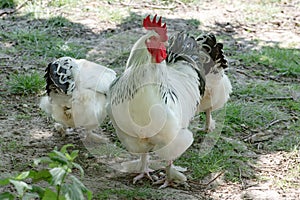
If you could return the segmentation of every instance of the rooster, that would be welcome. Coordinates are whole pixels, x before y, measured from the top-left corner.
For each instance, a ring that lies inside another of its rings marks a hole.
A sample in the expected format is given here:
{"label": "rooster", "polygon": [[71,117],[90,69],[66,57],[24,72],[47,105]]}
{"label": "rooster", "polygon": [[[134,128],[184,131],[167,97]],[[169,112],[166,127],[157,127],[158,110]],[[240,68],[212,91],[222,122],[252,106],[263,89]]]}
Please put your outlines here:
{"label": "rooster", "polygon": [[232,87],[230,81],[228,77],[224,71],[228,66],[227,61],[224,56],[223,51],[223,46],[221,43],[217,43],[215,36],[212,34],[207,34],[209,35],[204,35],[197,38],[198,44],[200,49],[207,52],[211,58],[210,61],[204,64],[206,81],[205,92],[203,97],[198,107],[198,112],[205,112],[206,116],[206,120],[205,129],[206,132],[210,132],[214,130],[215,126],[215,122],[212,118],[211,112],[218,109],[222,108],[229,98],[229,96],[232,91]]}
{"label": "rooster", "polygon": [[47,96],[42,97],[40,104],[40,108],[50,115],[56,121],[55,128],[64,135],[67,128],[70,127],[84,127],[88,132],[85,139],[98,140],[96,139],[102,140],[102,138],[92,133],[92,130],[102,123],[105,117],[107,116],[105,107],[107,102],[106,94],[112,81],[115,79],[116,75],[114,71],[98,64],[89,61],[84,59],[76,59],[69,57],[62,57],[49,64],[45,71],[46,71],[45,77],[47,85],[46,86]]}
{"label": "rooster", "polygon": [[[206,51],[200,51],[197,42],[194,38],[180,32],[168,40],[166,24],[162,25],[161,16],[156,23],[156,14],[151,22],[150,15],[143,20],[143,26],[147,31],[146,35],[142,36],[134,45],[127,61],[126,68],[122,75],[111,84],[109,92],[109,98],[107,110],[120,140],[127,150],[133,154],[140,154],[139,172],[140,174],[132,179],[134,183],[145,176],[152,180],[150,173],[152,171],[149,167],[149,152],[153,152],[168,163],[166,167],[166,178],[160,183],[163,183],[160,188],[166,187],[173,182],[182,182],[186,181],[186,177],[173,166],[173,161],[185,152],[193,142],[193,134],[188,128],[190,121],[197,112],[197,107],[201,101],[205,91],[205,71],[203,67],[203,63],[208,61],[209,56]],[[169,44],[167,54],[166,45],[167,41]]]}

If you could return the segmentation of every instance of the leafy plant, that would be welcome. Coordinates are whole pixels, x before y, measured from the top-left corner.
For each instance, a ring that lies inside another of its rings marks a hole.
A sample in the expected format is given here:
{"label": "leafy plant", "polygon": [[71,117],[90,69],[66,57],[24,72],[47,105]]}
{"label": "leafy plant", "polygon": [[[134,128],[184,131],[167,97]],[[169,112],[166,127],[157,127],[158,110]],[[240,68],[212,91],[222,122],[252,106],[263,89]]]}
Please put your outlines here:
{"label": "leafy plant", "polygon": [[43,89],[45,82],[44,80],[39,73],[35,72],[31,73],[33,74],[12,74],[7,82],[7,84],[9,87],[10,92],[14,94],[23,94],[27,95],[30,94],[34,94],[38,93],[41,89]]}
{"label": "leafy plant", "polygon": [[16,6],[16,2],[15,4],[14,0],[1,0],[0,5],[0,9],[7,8],[12,8]]}
{"label": "leafy plant", "polygon": [[[26,171],[21,173],[16,176],[10,178],[0,179],[0,185],[4,186],[7,185],[13,185],[15,189],[15,193],[5,192],[0,194],[0,199],[7,199],[9,200],[17,198],[22,199],[26,199],[39,198],[45,200],[51,199],[62,200],[80,200],[84,199],[85,194],[88,200],[92,199],[92,192],[86,188],[82,182],[75,176],[71,174],[73,170],[78,170],[83,178],[84,172],[81,166],[74,161],[78,155],[79,150],[75,150],[70,153],[67,150],[68,147],[73,147],[73,144],[67,144],[62,147],[60,151],[56,150],[56,149],[49,153],[47,157],[38,158],[34,160],[34,164],[38,165],[41,163],[49,165],[47,169],[36,170],[32,170]],[[44,188],[36,184],[42,181],[46,181],[49,185],[48,187]]]}

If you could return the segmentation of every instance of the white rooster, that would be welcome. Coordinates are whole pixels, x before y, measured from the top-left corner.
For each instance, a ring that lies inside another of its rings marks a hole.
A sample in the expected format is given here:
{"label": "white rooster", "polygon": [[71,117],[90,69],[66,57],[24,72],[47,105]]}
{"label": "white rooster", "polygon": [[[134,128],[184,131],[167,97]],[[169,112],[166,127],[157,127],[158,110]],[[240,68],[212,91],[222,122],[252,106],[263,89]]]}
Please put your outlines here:
{"label": "white rooster", "polygon": [[[166,169],[166,178],[161,188],[167,186],[172,182],[179,182],[186,181],[186,177],[173,166],[172,162],[187,150],[193,141],[193,134],[188,128],[190,121],[196,113],[197,109],[205,90],[205,77],[203,63],[208,61],[209,55],[204,51],[199,51],[197,43],[195,39],[183,33],[177,34],[168,40],[166,24],[162,25],[161,18],[156,23],[156,15],[151,22],[149,15],[143,20],[143,26],[147,30],[147,34],[141,37],[134,45],[132,49],[123,74],[112,83],[109,92],[108,113],[112,121],[120,140],[129,152],[136,154],[140,154],[141,160],[139,172],[140,174],[134,178],[134,182],[142,178],[146,175],[151,179],[148,158],[148,152],[154,152],[162,159],[168,161]],[[168,55],[164,44],[169,41]]]}
{"label": "white rooster", "polygon": [[61,57],[53,62],[49,63],[45,73],[47,96],[42,97],[40,104],[41,109],[53,117],[56,122],[55,128],[62,133],[65,134],[66,128],[71,127],[79,127],[81,126],[87,129],[88,133],[86,139],[102,139],[102,138],[92,133],[92,130],[102,123],[104,119],[107,115],[105,105],[106,107],[107,99],[106,94],[112,81],[115,79],[116,75],[114,71],[98,64],[89,61],[84,59],[76,59],[69,57]]}
{"label": "white rooster", "polygon": [[206,51],[209,55],[211,59],[208,63],[204,63],[206,83],[204,95],[198,107],[198,112],[206,112],[206,118],[205,131],[210,132],[215,129],[215,122],[212,118],[211,112],[218,109],[222,108],[228,100],[229,96],[232,91],[232,87],[229,79],[224,71],[228,66],[227,61],[224,56],[223,51],[223,46],[221,43],[217,43],[215,36],[212,34],[207,34],[209,35],[204,35],[197,38],[198,44],[200,49]]}

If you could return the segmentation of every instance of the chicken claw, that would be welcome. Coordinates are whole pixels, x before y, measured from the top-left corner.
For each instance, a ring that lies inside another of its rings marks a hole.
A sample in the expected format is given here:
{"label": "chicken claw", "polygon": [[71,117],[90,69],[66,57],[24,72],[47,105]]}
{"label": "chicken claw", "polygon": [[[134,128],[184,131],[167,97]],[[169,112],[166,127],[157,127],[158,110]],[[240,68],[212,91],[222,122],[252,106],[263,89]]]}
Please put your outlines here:
{"label": "chicken claw", "polygon": [[145,177],[146,177],[152,181],[153,181],[152,176],[151,178],[150,172],[153,172],[154,170],[148,168],[147,170],[146,168],[146,170],[135,177],[134,176],[133,183],[134,184],[139,180],[140,180]]}
{"label": "chicken claw", "polygon": [[160,189],[161,189],[165,188],[169,186],[173,186],[175,182],[176,183],[183,183],[187,181],[187,180],[186,176],[182,173],[179,171],[182,171],[177,169],[181,167],[178,167],[174,166],[171,161],[170,163],[166,168],[166,177],[162,178],[164,179],[159,180],[154,183],[155,185],[162,184],[159,188]]}

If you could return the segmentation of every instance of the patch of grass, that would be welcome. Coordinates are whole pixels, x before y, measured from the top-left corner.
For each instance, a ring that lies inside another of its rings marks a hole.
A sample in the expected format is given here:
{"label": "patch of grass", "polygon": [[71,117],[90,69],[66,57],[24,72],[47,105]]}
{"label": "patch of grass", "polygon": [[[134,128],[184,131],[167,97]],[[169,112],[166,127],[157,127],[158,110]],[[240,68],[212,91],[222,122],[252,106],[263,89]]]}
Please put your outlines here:
{"label": "patch of grass", "polygon": [[292,111],[297,114],[298,112],[298,117],[300,117],[300,101],[298,100],[299,101],[291,100],[286,100],[284,101],[279,101],[275,103],[278,107],[280,107],[284,109],[288,109],[288,110]]}
{"label": "patch of grass", "polygon": [[282,136],[283,137],[276,138],[276,140],[274,140],[268,141],[264,148],[267,150],[274,151],[285,151],[290,152],[296,150],[300,150],[300,133],[296,130],[300,130],[300,125],[297,125],[297,123],[290,125],[289,129],[292,129],[296,131],[291,131],[291,132]]}
{"label": "patch of grass", "polygon": [[15,114],[15,119],[18,120],[29,120],[33,117],[29,114],[17,114],[16,116]]}
{"label": "patch of grass", "polygon": [[8,142],[3,139],[0,139],[0,146],[2,151],[5,152],[10,152],[15,153],[20,152],[24,150],[23,144],[21,142],[15,141],[10,141]]}
{"label": "patch of grass", "polygon": [[126,199],[130,200],[133,199],[157,199],[161,198],[161,196],[159,192],[154,192],[154,190],[149,188],[141,187],[136,187],[138,188],[128,189],[105,189],[95,196],[97,200],[98,199],[113,199],[111,198]]}
{"label": "patch of grass", "polygon": [[72,24],[69,20],[64,17],[60,16],[54,16],[56,17],[51,17],[47,22],[47,23],[49,26],[60,27],[72,26]]}
{"label": "patch of grass", "polygon": [[35,72],[34,72],[30,74],[14,74],[10,75],[8,82],[7,80],[7,84],[9,87],[9,91],[13,94],[21,94],[23,95],[36,94],[41,90],[44,88],[45,82],[43,78],[39,73]]}
{"label": "patch of grass", "polygon": [[296,86],[295,84],[287,85],[283,85],[283,84],[272,81],[254,81],[256,82],[251,82],[241,85],[236,85],[234,90],[234,94],[236,94],[240,97],[250,97],[254,99],[263,100],[268,97],[275,97],[290,96],[292,90],[297,87]]}
{"label": "patch of grass", "polygon": [[251,170],[245,163],[250,159],[243,155],[243,152],[247,150],[244,143],[233,140],[229,140],[224,138],[220,138],[212,150],[208,154],[204,156],[198,152],[199,147],[195,147],[199,144],[193,144],[193,147],[189,149],[177,160],[176,159],[176,164],[186,167],[191,171],[191,179],[202,179],[211,173],[217,173],[215,172],[225,171],[225,175],[228,180],[235,181],[239,181],[239,171],[242,170],[250,174]]}
{"label": "patch of grass", "polygon": [[237,101],[235,102],[229,102],[226,107],[226,115],[224,131],[228,133],[232,132],[233,130],[238,131],[242,131],[241,125],[243,124],[249,127],[254,128],[260,128],[265,127],[266,124],[270,123],[270,121],[285,117],[286,117],[285,113],[281,112],[277,107],[271,104],[268,104],[268,102],[264,103],[252,102]]}
{"label": "patch of grass", "polygon": [[199,28],[197,27],[201,24],[199,20],[195,19],[188,19],[187,22],[188,24],[195,27],[195,28]]}
{"label": "patch of grass", "polygon": [[[245,65],[252,66],[256,63],[259,64],[262,69],[267,71],[273,75],[281,75],[295,77],[299,77],[300,73],[300,67],[299,69],[300,59],[300,51],[296,49],[287,49],[281,48],[277,46],[273,47],[266,46],[261,48],[258,50],[252,50],[247,53],[241,52],[232,57],[239,59],[243,61]],[[261,71],[257,66],[252,72]],[[268,67],[266,70],[264,67]]]}
{"label": "patch of grass", "polygon": [[48,33],[44,30],[16,30],[16,31],[9,33],[0,32],[0,37],[4,38],[4,42],[12,43],[16,44],[6,49],[6,53],[13,54],[18,52],[22,52],[27,56],[23,56],[30,59],[42,56],[45,57],[51,57],[56,58],[64,56],[69,56],[77,58],[84,58],[87,51],[87,49],[77,44],[67,42],[62,38],[56,35],[55,36]]}

